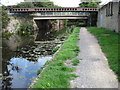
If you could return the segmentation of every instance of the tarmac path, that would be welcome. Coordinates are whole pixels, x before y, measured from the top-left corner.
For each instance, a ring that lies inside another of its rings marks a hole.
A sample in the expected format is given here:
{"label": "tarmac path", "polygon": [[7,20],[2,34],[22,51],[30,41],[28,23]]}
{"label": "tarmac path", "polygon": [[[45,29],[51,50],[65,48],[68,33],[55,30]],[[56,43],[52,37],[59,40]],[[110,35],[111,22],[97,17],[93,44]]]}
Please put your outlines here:
{"label": "tarmac path", "polygon": [[88,32],[86,28],[81,28],[79,36],[80,38],[80,42],[79,40],[78,45],[80,48],[80,52],[78,56],[78,57],[80,60],[80,62],[78,66],[76,66],[76,71],[73,73],[75,73],[80,77],[78,77],[70,82],[71,86],[71,88],[118,88],[118,81],[116,76],[113,72],[109,67],[107,59],[101,49],[100,45],[99,45],[97,40],[93,35]]}

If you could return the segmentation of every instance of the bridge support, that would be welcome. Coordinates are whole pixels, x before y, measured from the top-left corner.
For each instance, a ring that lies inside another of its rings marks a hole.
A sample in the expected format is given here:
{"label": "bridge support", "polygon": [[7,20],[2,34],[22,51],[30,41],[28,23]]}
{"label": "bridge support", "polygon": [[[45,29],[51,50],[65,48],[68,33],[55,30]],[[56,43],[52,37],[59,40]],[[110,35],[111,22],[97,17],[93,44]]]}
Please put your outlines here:
{"label": "bridge support", "polygon": [[39,28],[37,38],[36,36],[36,41],[41,41],[45,39],[47,34],[49,33],[51,28],[52,28],[52,25],[51,25],[49,20],[35,20],[36,23],[38,27]]}
{"label": "bridge support", "polygon": [[88,18],[88,26],[97,26],[97,14],[99,13],[95,12],[91,12],[89,17]]}

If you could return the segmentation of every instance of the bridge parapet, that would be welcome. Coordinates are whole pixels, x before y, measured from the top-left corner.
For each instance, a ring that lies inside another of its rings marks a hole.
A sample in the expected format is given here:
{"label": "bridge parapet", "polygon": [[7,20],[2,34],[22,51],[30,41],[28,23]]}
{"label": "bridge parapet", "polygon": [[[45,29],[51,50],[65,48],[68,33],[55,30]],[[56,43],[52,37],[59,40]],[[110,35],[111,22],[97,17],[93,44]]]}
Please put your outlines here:
{"label": "bridge parapet", "polygon": [[41,7],[37,8],[10,8],[10,12],[13,13],[18,13],[31,12],[97,12],[99,8],[87,8],[73,7]]}

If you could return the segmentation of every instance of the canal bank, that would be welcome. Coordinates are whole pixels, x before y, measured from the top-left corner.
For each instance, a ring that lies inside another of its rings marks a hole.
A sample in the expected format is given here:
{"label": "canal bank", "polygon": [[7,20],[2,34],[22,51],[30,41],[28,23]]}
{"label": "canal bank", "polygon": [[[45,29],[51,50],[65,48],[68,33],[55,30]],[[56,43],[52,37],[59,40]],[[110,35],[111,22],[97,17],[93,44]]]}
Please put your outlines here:
{"label": "canal bank", "polygon": [[78,40],[79,40],[78,36],[79,32],[79,28],[77,27],[75,28],[74,28],[73,32],[64,43],[61,48],[57,54],[50,62],[46,64],[47,66],[44,70],[40,75],[40,77],[38,77],[36,82],[34,83],[36,84],[31,87],[34,88],[69,88],[70,86],[70,80],[76,78],[74,77],[78,77],[74,74],[69,73],[75,70],[75,68],[72,68],[65,65],[65,61],[68,60],[70,60],[74,58],[78,55],[79,49],[77,45]]}

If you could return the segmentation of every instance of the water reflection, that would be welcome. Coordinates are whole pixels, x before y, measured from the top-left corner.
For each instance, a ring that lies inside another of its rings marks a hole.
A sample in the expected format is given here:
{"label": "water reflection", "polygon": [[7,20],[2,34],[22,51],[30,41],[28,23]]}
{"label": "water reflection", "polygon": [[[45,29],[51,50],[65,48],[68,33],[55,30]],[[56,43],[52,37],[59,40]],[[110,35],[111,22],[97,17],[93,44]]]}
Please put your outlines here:
{"label": "water reflection", "polygon": [[[62,45],[63,41],[68,37],[65,37],[64,32],[65,34],[66,30],[62,30],[60,34],[59,31],[54,31],[56,32],[52,34],[50,33],[49,35],[45,36],[47,41],[50,39],[49,43],[48,41],[47,43],[46,41],[34,43],[35,38],[34,38],[35,36],[26,37],[15,35],[12,36],[8,39],[10,40],[3,40],[2,43],[3,44],[2,47],[2,75],[3,73],[2,87],[6,89],[7,88],[28,88],[28,86],[31,82],[33,77],[37,77],[37,72],[35,72],[41,68],[45,63],[46,61],[51,59],[53,54],[52,52],[53,48],[57,46],[58,45]],[[54,40],[55,41],[50,41],[52,40]]]}
{"label": "water reflection", "polygon": [[5,62],[7,63],[4,62],[4,64],[6,64],[4,68],[6,68],[3,70],[5,70],[3,74],[4,77],[2,83],[2,87],[5,88],[27,88],[28,86],[31,82],[33,77],[37,77],[37,70],[38,70],[44,65],[46,61],[52,59],[52,56],[46,56],[44,57],[40,57],[39,56],[38,61],[28,61],[27,59],[23,58],[14,58],[10,59],[9,63]]}

